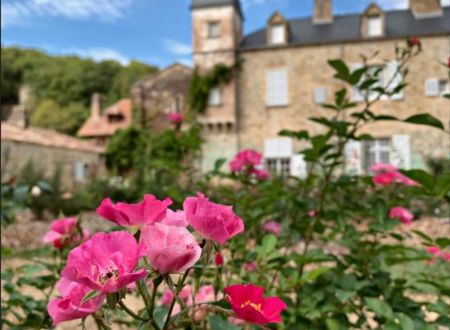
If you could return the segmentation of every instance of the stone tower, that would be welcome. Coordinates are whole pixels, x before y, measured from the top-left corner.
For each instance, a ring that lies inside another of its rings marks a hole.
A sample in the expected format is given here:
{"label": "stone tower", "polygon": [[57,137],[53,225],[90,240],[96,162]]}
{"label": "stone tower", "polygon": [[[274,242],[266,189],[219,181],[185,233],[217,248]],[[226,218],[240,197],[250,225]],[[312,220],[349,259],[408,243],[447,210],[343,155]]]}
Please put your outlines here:
{"label": "stone tower", "polygon": [[[239,0],[192,0],[191,8],[193,31],[193,63],[200,73],[206,73],[213,69],[215,65],[220,64],[231,66],[237,62],[237,53],[242,37],[243,14]],[[203,149],[202,170],[211,169],[216,159],[225,158],[229,159],[234,156],[238,148],[238,122],[237,117],[238,107],[237,81],[236,76],[228,84],[219,86],[211,91],[208,107],[199,119],[204,128],[203,132],[206,142]]]}

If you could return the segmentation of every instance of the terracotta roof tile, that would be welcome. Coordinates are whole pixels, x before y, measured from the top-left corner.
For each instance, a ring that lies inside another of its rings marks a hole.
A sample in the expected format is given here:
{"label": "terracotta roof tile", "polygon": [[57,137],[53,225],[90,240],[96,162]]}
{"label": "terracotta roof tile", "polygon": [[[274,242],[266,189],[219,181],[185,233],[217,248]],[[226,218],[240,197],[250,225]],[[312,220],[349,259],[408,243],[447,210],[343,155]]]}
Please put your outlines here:
{"label": "terracotta roof tile", "polygon": [[[80,129],[77,134],[78,136],[83,137],[95,137],[112,136],[118,129],[123,128],[127,128],[131,125],[132,121],[132,103],[130,99],[124,99],[119,101],[113,105],[104,110],[100,117],[90,116],[86,121]],[[108,116],[113,115],[119,115],[119,114],[123,115],[123,120],[115,122],[110,122]]]}
{"label": "terracotta roof tile", "polygon": [[94,145],[90,142],[81,140],[55,131],[34,127],[24,128],[12,125],[5,122],[1,122],[1,140],[10,140],[25,143],[35,144],[50,147],[97,153],[101,154],[105,152],[105,148]]}

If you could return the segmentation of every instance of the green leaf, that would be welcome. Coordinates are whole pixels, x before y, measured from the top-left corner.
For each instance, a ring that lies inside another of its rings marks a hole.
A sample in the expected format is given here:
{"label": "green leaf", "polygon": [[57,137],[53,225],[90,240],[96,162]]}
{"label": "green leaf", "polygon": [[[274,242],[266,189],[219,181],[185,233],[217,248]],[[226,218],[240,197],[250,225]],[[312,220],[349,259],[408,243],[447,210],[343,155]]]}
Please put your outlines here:
{"label": "green leaf", "polygon": [[291,137],[300,140],[304,139],[307,140],[309,139],[309,135],[308,131],[304,130],[296,131],[285,130],[283,130],[279,132],[278,135],[283,136]]}
{"label": "green leaf", "polygon": [[433,241],[433,239],[421,231],[417,230],[412,230],[412,232],[413,232],[417,235],[423,239],[428,243],[432,243]]}
{"label": "green leaf", "polygon": [[228,322],[228,321],[217,315],[209,315],[208,320],[211,330],[239,330],[240,328]]}
{"label": "green leaf", "polygon": [[335,319],[327,319],[326,321],[326,325],[328,330],[344,330],[348,329],[348,327],[340,322],[339,320]]}
{"label": "green leaf", "polygon": [[414,330],[414,323],[412,319],[408,316],[406,314],[400,313],[396,315],[397,316],[399,320],[402,330]]}
{"label": "green leaf", "polygon": [[226,163],[226,159],[222,158],[219,159],[218,158],[214,164],[214,170],[212,171],[217,172],[218,172],[222,166]]}
{"label": "green leaf", "polygon": [[431,115],[426,113],[421,113],[423,114],[418,114],[410,117],[404,120],[404,122],[416,124],[421,125],[425,125],[435,127],[444,130],[444,126],[440,120]]}
{"label": "green leaf", "polygon": [[370,310],[372,310],[378,316],[384,317],[388,320],[391,320],[395,317],[391,308],[387,303],[376,298],[365,298],[366,304]]}
{"label": "green leaf", "polygon": [[433,189],[433,187],[435,183],[433,176],[422,170],[416,169],[412,170],[401,171],[406,175],[406,176],[421,184],[423,186],[429,189],[429,190]]}
{"label": "green leaf", "polygon": [[53,188],[51,186],[48,182],[44,181],[40,180],[42,181],[38,181],[36,185],[44,192],[48,193],[52,193],[53,192]]}
{"label": "green leaf", "polygon": [[272,235],[268,235],[263,238],[262,245],[264,255],[266,255],[271,252],[273,251],[276,246],[277,242],[277,240],[276,236]]}
{"label": "green leaf", "polygon": [[449,245],[450,247],[450,240],[449,238],[441,237],[436,239],[436,244],[442,249],[446,249]]}
{"label": "green leaf", "polygon": [[80,305],[81,305],[90,300],[99,296],[100,294],[100,292],[95,290],[91,290],[85,295],[81,301]]}
{"label": "green leaf", "polygon": [[341,80],[349,82],[350,78],[350,71],[346,64],[342,60],[338,59],[335,60],[330,60],[328,61],[329,65],[335,69],[336,73],[335,77]]}
{"label": "green leaf", "polygon": [[399,119],[393,116],[387,115],[380,115],[375,117],[374,116],[374,120],[393,120],[395,121]]}

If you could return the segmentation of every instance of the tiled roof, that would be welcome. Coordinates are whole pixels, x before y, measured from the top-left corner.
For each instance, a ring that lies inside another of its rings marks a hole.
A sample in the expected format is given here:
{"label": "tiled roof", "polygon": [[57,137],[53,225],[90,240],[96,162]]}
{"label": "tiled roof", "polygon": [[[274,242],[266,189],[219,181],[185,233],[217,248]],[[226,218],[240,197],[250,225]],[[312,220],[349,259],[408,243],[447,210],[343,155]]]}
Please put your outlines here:
{"label": "tiled roof", "polygon": [[81,140],[55,131],[34,127],[24,128],[6,123],[7,122],[1,122],[1,140],[9,140],[24,143],[36,144],[41,146],[58,148],[81,151],[101,154],[105,152],[105,148],[94,145],[90,142]]}
{"label": "tiled roof", "polygon": [[[132,121],[132,103],[130,99],[124,99],[119,101],[105,110],[99,117],[93,116],[89,117],[80,129],[77,134],[81,137],[105,137],[112,136],[118,129],[123,128],[127,128],[131,125]],[[116,121],[110,122],[107,115],[119,115],[120,113],[124,118],[120,121]]]}
{"label": "tiled roof", "polygon": [[[290,32],[291,33],[289,42],[287,46],[303,46],[319,44],[330,44],[346,42],[356,42],[370,39],[362,37],[360,26],[362,14],[352,14],[350,15],[334,16],[334,22],[327,24],[314,24],[311,18],[305,18],[292,20],[288,21]],[[421,36],[450,34],[450,7],[444,7],[443,11],[443,15],[434,17],[424,18],[415,18],[410,10],[385,11],[385,35],[379,39],[402,38]],[[244,38],[241,45],[241,49],[264,49],[272,46],[267,44],[267,28],[264,28],[248,35]],[[371,41],[377,38],[370,38]]]}
{"label": "tiled roof", "polygon": [[225,6],[230,6],[228,5],[234,6],[242,18],[244,17],[243,14],[240,2],[239,0],[192,0],[191,7],[190,6],[191,9],[204,8],[210,7]]}

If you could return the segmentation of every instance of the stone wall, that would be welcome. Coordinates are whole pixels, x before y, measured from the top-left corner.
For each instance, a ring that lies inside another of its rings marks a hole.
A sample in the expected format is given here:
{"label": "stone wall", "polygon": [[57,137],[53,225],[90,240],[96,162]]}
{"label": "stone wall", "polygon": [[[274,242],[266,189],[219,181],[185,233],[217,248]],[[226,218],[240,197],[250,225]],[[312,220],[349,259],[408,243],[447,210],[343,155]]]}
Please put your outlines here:
{"label": "stone wall", "polygon": [[[44,177],[48,179],[52,178],[57,169],[61,171],[61,189],[70,191],[77,187],[86,183],[91,179],[99,176],[105,173],[104,156],[97,153],[50,147],[35,144],[25,143],[8,140],[1,140],[1,164],[2,182],[10,178],[19,175],[25,166],[32,161],[33,170],[39,173],[42,173]],[[86,180],[83,182],[76,182],[75,177],[75,169],[77,161],[86,164]]]}
{"label": "stone wall", "polygon": [[[276,137],[279,131],[283,129],[297,130],[306,129],[315,135],[321,131],[321,126],[307,120],[311,116],[330,116],[332,111],[322,108],[313,101],[314,89],[318,87],[326,87],[328,100],[331,103],[334,92],[340,88],[340,83],[333,78],[333,71],[327,64],[327,59],[342,58],[348,65],[362,63],[360,55],[370,55],[379,50],[378,56],[369,64],[383,64],[384,59],[394,59],[395,43],[404,44],[404,40],[383,40],[337,45],[330,45],[250,51],[241,53],[243,64],[239,84],[240,134],[241,148],[254,148],[262,152],[264,139]],[[450,52],[450,38],[446,36],[422,37],[423,52],[409,64],[409,74],[406,80],[409,84],[406,88],[403,99],[397,100],[381,100],[374,109],[376,113],[388,114],[403,118],[419,113],[427,112],[440,119],[448,130],[450,119],[450,102],[442,97],[425,97],[425,81],[429,78],[448,79],[446,68],[439,63],[447,60]],[[389,137],[395,134],[407,134],[411,135],[412,163],[413,167],[422,167],[427,157],[436,157],[449,156],[450,144],[448,135],[434,128],[393,122],[379,122],[365,128],[362,132],[367,132],[377,138]],[[266,71],[275,68],[287,68],[288,74],[289,105],[284,107],[267,107],[265,99],[266,87]],[[301,147],[296,145],[297,150]]]}

